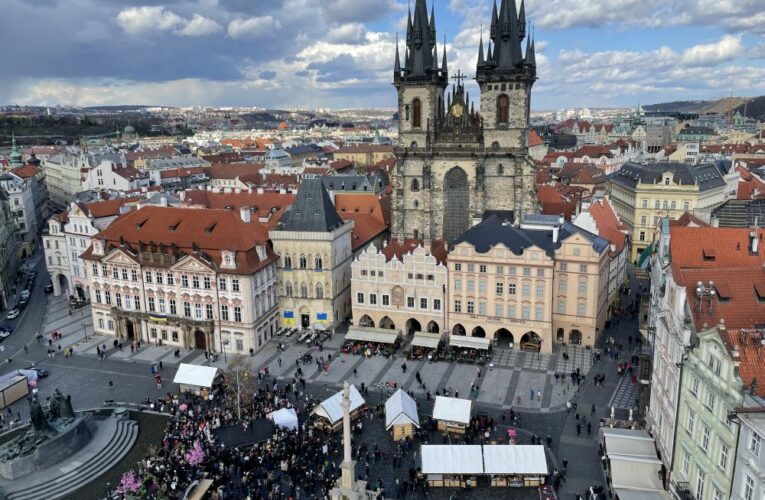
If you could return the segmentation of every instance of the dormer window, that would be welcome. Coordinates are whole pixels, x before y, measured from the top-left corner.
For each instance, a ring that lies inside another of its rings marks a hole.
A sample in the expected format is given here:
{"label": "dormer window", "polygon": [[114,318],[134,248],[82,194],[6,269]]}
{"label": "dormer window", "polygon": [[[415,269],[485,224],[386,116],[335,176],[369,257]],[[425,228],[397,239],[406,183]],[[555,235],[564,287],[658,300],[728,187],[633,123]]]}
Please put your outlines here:
{"label": "dormer window", "polygon": [[225,268],[232,269],[236,268],[235,252],[231,251],[223,251],[221,254],[222,259],[222,263],[221,267]]}

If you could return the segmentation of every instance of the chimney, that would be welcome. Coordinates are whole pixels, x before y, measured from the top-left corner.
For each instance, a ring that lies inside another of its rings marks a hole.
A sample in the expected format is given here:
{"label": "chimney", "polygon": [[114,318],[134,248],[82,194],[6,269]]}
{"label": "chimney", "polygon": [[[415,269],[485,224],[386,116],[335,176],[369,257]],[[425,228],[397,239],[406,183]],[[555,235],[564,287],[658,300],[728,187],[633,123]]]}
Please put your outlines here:
{"label": "chimney", "polygon": [[264,194],[264,189],[262,187],[258,187],[260,188],[257,188],[257,194]]}
{"label": "chimney", "polygon": [[240,216],[242,221],[246,223],[250,223],[251,221],[251,215],[250,208],[248,207],[241,207],[240,210]]}
{"label": "chimney", "polygon": [[166,207],[168,206],[167,197],[163,196],[161,196],[159,201],[160,203],[158,204],[162,207]]}
{"label": "chimney", "polygon": [[557,243],[559,238],[559,226],[554,226],[552,229],[552,241],[553,243]]}
{"label": "chimney", "polygon": [[559,216],[558,220],[558,224],[561,225],[563,225],[565,221],[565,217],[563,213],[562,212]]}
{"label": "chimney", "polygon": [[712,216],[710,221],[711,225],[711,226],[716,228],[719,227],[719,220],[716,216]]}

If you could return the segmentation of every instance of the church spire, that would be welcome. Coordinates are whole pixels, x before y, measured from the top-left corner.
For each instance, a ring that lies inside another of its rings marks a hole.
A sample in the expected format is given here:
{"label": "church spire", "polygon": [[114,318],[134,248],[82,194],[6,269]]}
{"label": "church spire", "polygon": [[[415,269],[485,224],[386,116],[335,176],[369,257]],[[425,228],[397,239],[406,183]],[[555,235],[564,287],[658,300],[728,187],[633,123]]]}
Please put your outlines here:
{"label": "church spire", "polygon": [[445,36],[444,34],[443,56],[441,68],[442,73],[444,77],[448,77],[447,56],[446,34]]}
{"label": "church spire", "polygon": [[406,51],[406,57],[403,64],[405,73],[404,78],[411,81],[426,81],[439,77],[438,58],[438,52],[436,46],[436,25],[434,4],[429,17],[426,0],[415,0],[414,12],[410,9],[407,20]]}
{"label": "church spire", "polygon": [[434,69],[437,73],[438,69],[438,54],[437,41],[434,45],[433,50],[433,59]]}
{"label": "church spire", "polygon": [[394,72],[394,79],[399,79],[401,75],[401,71],[400,56],[399,50],[398,33],[396,35],[396,49],[395,53]]}
{"label": "church spire", "polygon": [[436,28],[435,15],[434,11],[435,1],[431,6],[430,23],[429,21],[430,31],[431,43],[434,44],[436,43]]}
{"label": "church spire", "polygon": [[490,37],[493,41],[497,35],[497,28],[498,20],[497,7],[496,0],[495,0],[493,4],[492,18],[490,28]]}
{"label": "church spire", "polygon": [[484,55],[483,36],[483,26],[481,26],[481,32],[479,46],[478,67],[482,67],[485,63]]}
{"label": "church spire", "polygon": [[525,4],[525,0],[521,0],[521,2],[518,20],[519,41],[523,40],[526,34],[526,25]]}

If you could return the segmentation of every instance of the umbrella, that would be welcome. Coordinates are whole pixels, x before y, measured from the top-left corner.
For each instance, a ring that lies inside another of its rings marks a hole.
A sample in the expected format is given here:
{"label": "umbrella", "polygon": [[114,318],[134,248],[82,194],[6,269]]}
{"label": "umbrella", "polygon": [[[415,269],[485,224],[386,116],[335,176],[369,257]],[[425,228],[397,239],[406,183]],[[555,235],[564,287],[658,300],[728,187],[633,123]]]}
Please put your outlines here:
{"label": "umbrella", "polygon": [[182,412],[184,412],[186,411],[188,407],[187,404],[184,403],[179,406],[179,410]]}

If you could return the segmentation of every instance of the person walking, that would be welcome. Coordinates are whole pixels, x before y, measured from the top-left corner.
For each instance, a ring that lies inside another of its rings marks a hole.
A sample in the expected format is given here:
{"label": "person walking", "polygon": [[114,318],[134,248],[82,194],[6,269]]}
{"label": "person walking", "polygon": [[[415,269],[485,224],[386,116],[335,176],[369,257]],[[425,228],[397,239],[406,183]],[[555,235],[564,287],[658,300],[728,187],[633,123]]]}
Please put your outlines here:
{"label": "person walking", "polygon": [[114,384],[112,380],[109,380],[108,384],[110,392],[114,390]]}

